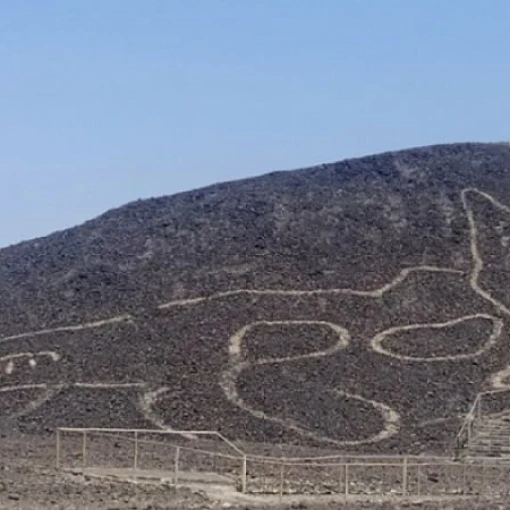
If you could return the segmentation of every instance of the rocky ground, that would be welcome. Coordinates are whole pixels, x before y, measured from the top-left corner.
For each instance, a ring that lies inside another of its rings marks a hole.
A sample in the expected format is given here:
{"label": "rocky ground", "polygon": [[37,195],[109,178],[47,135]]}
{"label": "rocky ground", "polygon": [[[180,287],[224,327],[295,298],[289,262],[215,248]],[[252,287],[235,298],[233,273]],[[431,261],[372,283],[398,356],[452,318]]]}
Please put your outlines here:
{"label": "rocky ground", "polygon": [[220,492],[196,486],[192,488],[174,487],[170,484],[134,483],[100,479],[62,471],[55,468],[54,438],[45,437],[21,436],[11,437],[4,434],[0,446],[0,509],[25,510],[203,510],[225,509],[244,510],[266,508],[304,510],[329,510],[340,509],[361,510],[374,509],[387,510],[392,509],[441,510],[501,510],[510,508],[510,502],[499,499],[495,501],[480,498],[462,499],[458,497],[437,497],[433,499],[416,498],[409,500],[393,499],[389,500],[379,496],[369,499],[360,496],[342,497],[286,497],[282,500],[276,496],[245,497],[230,490]]}
{"label": "rocky ground", "polygon": [[217,429],[230,439],[332,447],[352,445],[354,451],[395,452],[451,451],[458,426],[478,392],[493,386],[493,379],[510,365],[508,240],[510,232],[510,146],[503,144],[456,144],[389,153],[209,187],[179,195],[135,202],[107,213],[76,228],[0,250],[0,427],[38,433],[60,426],[149,427],[165,425],[178,429]]}
{"label": "rocky ground", "polygon": [[[8,508],[181,508],[219,505],[202,495],[165,487],[145,487],[84,480],[54,472],[52,447],[44,435],[61,426],[195,429],[219,431],[231,440],[296,447],[348,449],[353,453],[452,453],[458,428],[479,391],[497,388],[507,391],[484,400],[484,412],[497,412],[510,407],[510,241],[510,146],[506,144],[451,144],[383,154],[219,185],[173,196],[135,202],[109,212],[78,227],[0,250],[0,433],[4,433],[0,443],[0,504]],[[363,502],[327,503],[355,508]]]}

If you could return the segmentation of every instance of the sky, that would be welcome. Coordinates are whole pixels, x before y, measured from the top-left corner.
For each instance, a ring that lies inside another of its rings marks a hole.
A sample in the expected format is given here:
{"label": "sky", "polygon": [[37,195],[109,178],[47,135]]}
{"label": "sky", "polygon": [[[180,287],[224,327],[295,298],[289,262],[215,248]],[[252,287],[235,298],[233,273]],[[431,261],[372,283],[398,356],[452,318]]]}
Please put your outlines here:
{"label": "sky", "polygon": [[139,198],[172,194],[213,183],[408,147],[450,142],[510,140],[510,2],[504,0],[89,0],[0,0],[0,229],[0,247],[76,225],[112,208]]}

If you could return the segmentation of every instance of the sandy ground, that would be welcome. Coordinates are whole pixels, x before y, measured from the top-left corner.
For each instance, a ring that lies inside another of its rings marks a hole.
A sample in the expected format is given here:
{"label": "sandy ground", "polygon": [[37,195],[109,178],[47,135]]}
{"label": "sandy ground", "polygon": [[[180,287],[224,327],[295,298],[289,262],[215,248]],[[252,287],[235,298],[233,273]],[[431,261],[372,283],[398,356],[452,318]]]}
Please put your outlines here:
{"label": "sandy ground", "polygon": [[510,509],[510,501],[492,501],[477,499],[438,498],[433,500],[416,499],[411,501],[380,499],[370,501],[354,497],[348,499],[320,497],[297,498],[261,497],[245,497],[229,488],[216,485],[174,488],[170,483],[161,484],[145,482],[133,483],[111,479],[107,480],[85,475],[57,470],[55,466],[54,438],[50,436],[43,438],[31,436],[16,436],[2,435],[0,439],[0,509],[31,510],[129,510],[219,509],[246,510],[251,508],[306,509],[341,509],[364,510],[373,508],[382,510],[415,508],[423,510],[442,509],[497,510]]}

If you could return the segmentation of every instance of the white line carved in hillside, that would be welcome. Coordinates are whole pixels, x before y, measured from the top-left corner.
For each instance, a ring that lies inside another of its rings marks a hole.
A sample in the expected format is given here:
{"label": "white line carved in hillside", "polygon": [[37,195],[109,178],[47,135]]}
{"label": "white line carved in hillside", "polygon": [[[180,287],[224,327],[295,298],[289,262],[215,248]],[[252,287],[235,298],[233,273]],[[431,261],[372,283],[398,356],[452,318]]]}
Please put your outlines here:
{"label": "white line carved in hillside", "polygon": [[[332,295],[344,295],[365,296],[369,298],[378,298],[400,284],[407,278],[413,274],[425,272],[462,274],[458,270],[428,266],[419,266],[414,268],[403,269],[392,281],[376,289],[368,290],[344,289],[321,289],[308,291],[300,290],[243,290],[221,293],[212,297],[214,299],[219,299],[233,295],[280,295],[290,297]],[[118,316],[80,323],[49,328],[7,336],[0,338],[0,344],[21,340],[46,336],[58,333],[73,332],[103,328],[116,323],[124,323],[136,325],[134,317],[128,314],[123,314]],[[148,396],[144,398],[143,394],[146,389],[143,384],[136,383],[133,387],[137,387],[141,392],[140,408],[147,420],[161,427],[171,429],[154,411],[148,412],[154,399],[150,392]],[[117,384],[96,382],[98,384],[88,383],[66,383],[62,381],[64,387],[111,389],[123,387]],[[329,355],[342,347],[343,338],[340,334],[338,345],[330,347],[326,352],[313,353],[305,356],[310,358]],[[211,298],[204,297],[197,300],[186,300],[178,304],[185,305],[206,300]],[[14,364],[8,362],[6,369],[7,375],[12,375],[15,369]],[[290,361],[300,359],[299,356],[294,358],[274,360],[274,362]],[[339,331],[344,329],[330,323],[331,329]],[[164,303],[159,308],[169,308],[172,304]],[[46,399],[37,399],[37,402],[44,403]],[[247,331],[256,325],[247,325]],[[38,406],[34,401],[33,410]],[[162,393],[158,393],[158,398],[161,398]],[[307,321],[311,323],[318,321]],[[14,353],[13,356],[21,353]]]}
{"label": "white line carved in hillside", "polygon": [[[411,361],[432,362],[459,360],[478,356],[490,349],[500,338],[503,325],[501,319],[475,310],[466,310],[467,314],[449,321],[414,324],[406,324],[404,320],[376,334],[372,339],[367,341],[369,347],[379,353],[407,362]],[[510,213],[510,208],[502,204],[489,195],[475,188],[467,188],[461,191],[461,200],[469,225],[470,250],[473,264],[467,280],[465,272],[456,269],[426,265],[403,268],[392,280],[377,288],[367,290],[347,288],[303,290],[297,289],[237,289],[204,296],[168,301],[158,305],[159,309],[194,306],[206,302],[237,296],[276,296],[284,298],[354,296],[378,299],[395,289],[409,278],[419,273],[441,273],[457,275],[471,287],[473,294],[482,298],[499,313],[510,317],[510,310],[480,285],[480,275],[484,267],[484,262],[480,252],[476,218],[469,202],[469,194],[474,193],[486,199],[502,211]],[[493,333],[475,353],[448,356],[414,357],[398,355],[384,347],[384,340],[391,334],[425,328],[437,329],[460,323],[473,318],[486,318],[494,322]],[[300,355],[247,362],[242,352],[243,337],[253,328],[263,324],[269,325],[272,321],[261,321],[246,325],[233,335],[228,346],[229,364],[221,376],[220,384],[231,402],[256,416],[271,420],[307,436],[317,438],[315,432],[310,431],[296,423],[288,422],[277,417],[269,418],[259,411],[248,407],[237,393],[236,382],[240,372],[258,364],[283,363],[328,356],[344,348],[349,340],[349,333],[346,328],[336,324],[312,320],[296,320],[290,319],[279,323],[290,325],[322,324],[336,332],[339,339],[337,344],[325,350]],[[127,314],[104,319],[20,333],[0,338],[0,343],[39,337],[56,333],[95,329],[122,322],[136,325],[136,318]],[[330,392],[371,403],[384,417],[387,427],[377,436],[360,442],[374,442],[394,434],[398,428],[399,416],[384,404],[370,400],[358,395],[351,395],[332,388],[325,388],[325,392]],[[130,383],[141,391],[146,391],[141,401],[147,419],[164,428],[165,424],[152,410],[155,402],[166,394],[167,388],[151,389],[144,383]],[[62,383],[68,386],[110,389],[121,387],[116,384],[98,381],[94,383]],[[7,362],[6,373],[12,376],[16,356],[22,357],[25,353],[13,353],[0,359]],[[0,389],[0,393],[12,390],[12,385]],[[325,438],[330,442],[338,442],[333,438]],[[496,373],[492,379],[498,379]],[[337,444],[347,444],[341,441]]]}
{"label": "white line carved in hillside", "polygon": [[0,387],[0,395],[13,392],[16,393],[27,391],[37,396],[31,398],[29,402],[23,406],[20,410],[9,413],[9,418],[13,419],[22,417],[29,414],[59,394],[62,389],[62,385],[34,384],[28,384],[26,385],[20,385]]}
{"label": "white line carved in hillside", "polygon": [[298,326],[307,325],[324,327],[333,331],[338,338],[337,342],[332,345],[327,349],[315,351],[311,353],[286,357],[270,358],[266,358],[263,364],[270,363],[277,363],[327,356],[345,348],[349,342],[349,333],[345,328],[329,322],[324,321],[302,320],[288,320],[284,321],[258,321],[243,327],[231,337],[228,347],[230,362],[235,363],[242,362],[245,355],[242,350],[243,342],[247,333],[255,328],[262,326]]}
{"label": "white line carved in hillside", "polygon": [[464,273],[457,269],[433,266],[423,265],[421,266],[409,267],[401,270],[395,278],[391,281],[378,288],[370,290],[363,290],[347,288],[315,289],[311,290],[287,289],[239,289],[217,293],[207,296],[187,299],[173,300],[159,305],[158,308],[163,309],[193,305],[212,300],[216,300],[233,296],[241,295],[252,296],[272,296],[293,297],[322,296],[347,295],[377,298],[382,297],[386,293],[405,281],[408,277],[414,273],[427,272],[434,272],[460,274]]}
{"label": "white line carved in hillside", "polygon": [[[378,288],[370,290],[360,290],[347,288],[304,290],[267,289],[263,290],[251,289],[239,289],[231,291],[222,292],[208,296],[172,301],[157,305],[161,309],[192,305],[211,300],[216,300],[237,295],[241,295],[297,297],[331,295],[348,295],[378,298],[402,283],[412,274],[429,272],[434,273],[449,273],[463,275],[462,271],[456,269],[424,265],[420,266],[405,268],[391,281]],[[117,323],[135,323],[135,318],[127,313],[121,315],[99,320],[31,331],[7,336],[0,336],[0,343],[34,337],[49,335],[62,332],[73,332],[90,329],[95,329]]]}
{"label": "white line carved in hillside", "polygon": [[[9,378],[28,361],[28,366],[33,370],[37,365],[37,359],[46,358],[53,363],[57,363],[62,360],[62,354],[54,350],[40,350],[42,351],[14,352],[0,357],[0,364],[5,363],[5,373],[8,377],[5,386],[0,386],[0,395],[18,392],[32,392],[35,396],[20,410],[8,414],[12,419],[27,415],[47,402],[66,389],[76,388],[81,389],[104,390],[109,391],[123,389],[134,389],[140,391],[145,391],[148,383],[139,381],[133,382],[101,381],[71,381],[43,382],[28,384],[9,384]],[[132,319],[128,314],[115,317],[87,322],[86,323],[62,326],[8,336],[0,339],[0,344],[15,343],[32,337],[36,338],[50,335],[56,333],[75,332],[84,330],[101,328],[118,323],[133,323]],[[38,378],[44,378],[43,374],[39,374]],[[51,367],[45,366],[48,371]]]}
{"label": "white line carved in hillside", "polygon": [[[462,191],[461,195],[463,207],[469,223],[470,239],[470,246],[473,262],[473,266],[470,278],[470,284],[474,291],[486,300],[490,302],[499,312],[510,317],[510,309],[497,299],[487,290],[483,288],[480,283],[480,277],[485,267],[484,261],[480,251],[480,244],[477,224],[474,212],[469,202],[469,194],[476,194],[491,203],[497,209],[510,215],[510,208],[497,200],[489,194],[474,188],[467,188]],[[493,388],[501,389],[506,388],[510,389],[510,364],[508,366],[490,376],[490,383]]]}
{"label": "white line carved in hillside", "polygon": [[170,390],[166,385],[155,390],[148,391],[140,396],[139,406],[143,411],[145,418],[159,428],[163,429],[167,428],[165,422],[155,413],[153,409],[163,394]]}
{"label": "white line carved in hillside", "polygon": [[52,362],[58,362],[60,359],[60,355],[54,351],[40,351],[36,352],[26,352],[7,355],[0,358],[0,364],[3,362],[7,362],[5,370],[5,373],[9,375],[13,373],[16,366],[15,361],[22,359],[28,359],[28,363],[31,368],[35,368],[37,364],[36,358],[41,357],[45,357],[49,358]]}
{"label": "white line carved in hillside", "polygon": [[61,389],[78,388],[103,389],[109,390],[114,389],[120,389],[139,388],[143,389],[147,387],[147,383],[141,382],[126,382],[122,383],[118,382],[98,382],[94,383],[78,382],[66,382],[64,383],[54,383],[56,384],[46,383],[20,384],[0,387],[0,393],[6,393],[20,391],[51,389],[53,387],[57,387]]}
{"label": "white line carved in hillside", "polygon": [[[382,430],[371,437],[358,440],[341,440],[333,438],[309,429],[294,420],[282,418],[268,414],[247,404],[239,394],[237,387],[238,378],[243,371],[261,365],[286,363],[298,360],[326,357],[347,347],[349,343],[349,332],[340,326],[325,321],[260,321],[244,327],[234,334],[229,341],[229,362],[221,377],[220,384],[229,401],[236,406],[255,417],[285,427],[313,440],[343,446],[377,442],[392,436],[398,431],[400,419],[398,413],[385,404],[334,388],[324,388],[324,392],[370,404],[374,409],[380,413],[384,421],[384,426]],[[338,341],[328,348],[307,354],[285,357],[277,357],[261,358],[247,362],[247,353],[243,347],[243,343],[248,332],[253,329],[260,326],[283,326],[318,326],[330,329],[338,336]]]}
{"label": "white line carved in hillside", "polygon": [[127,388],[144,389],[147,384],[135,382],[136,383],[61,383],[53,384],[45,383],[25,384],[0,387],[0,395],[4,394],[24,392],[29,392],[35,396],[28,401],[21,409],[8,414],[8,418],[15,419],[28,415],[57,396],[64,390],[72,388],[86,388],[106,390],[123,389]]}
{"label": "white line carved in hillside", "polygon": [[[448,321],[439,323],[435,322],[418,324],[397,325],[380,332],[371,339],[370,344],[371,348],[378,353],[404,361],[427,362],[454,361],[480,356],[495,345],[500,337],[503,327],[503,320],[485,313],[474,313]],[[491,335],[475,352],[455,355],[420,357],[400,355],[385,348],[383,342],[389,335],[404,331],[411,331],[425,328],[442,329],[476,318],[486,319],[492,321],[493,327]],[[222,387],[229,400],[239,407],[259,418],[272,421],[315,439],[321,439],[316,433],[305,429],[292,421],[270,416],[260,410],[254,409],[245,403],[237,392],[237,380],[241,372],[257,364],[288,361],[284,359],[273,360],[265,359],[251,364],[242,359],[240,355],[242,338],[253,325],[246,325],[231,339],[229,367],[223,373]],[[273,290],[269,291],[240,289],[217,294],[209,297],[168,302],[159,307],[163,308],[197,304],[208,299],[215,299],[239,294],[258,295],[303,296],[330,294],[342,294],[361,295],[369,297],[379,297],[400,283],[413,271],[422,270],[442,271],[442,268],[426,266],[418,268],[406,268],[393,281],[378,289],[370,291],[357,291],[350,289],[299,291],[287,291]],[[468,219],[471,251],[473,265],[468,282],[475,293],[491,303],[500,312],[510,315],[510,311],[502,304],[479,286],[479,276],[483,268],[483,260],[479,252],[477,242],[477,227],[473,212],[466,197],[468,192],[477,192],[503,210],[510,213],[510,208],[504,206],[487,194],[474,189],[465,189],[460,196]],[[386,415],[387,429],[382,432],[382,437],[369,438],[369,441],[377,441],[394,433],[398,428],[398,419],[387,410]],[[510,388],[510,366],[492,379],[495,386],[501,386],[505,380]],[[301,360],[311,355],[299,356]]]}
{"label": "white line carved in hillside", "polygon": [[465,188],[461,194],[463,206],[468,219],[470,234],[470,245],[473,262],[473,266],[470,278],[470,283],[475,292],[485,299],[490,302],[501,312],[510,317],[510,310],[502,303],[491,295],[489,291],[483,289],[479,284],[480,275],[484,268],[484,261],[480,254],[478,243],[478,230],[473,209],[469,206],[468,194],[473,193],[477,194],[490,202],[495,207],[506,213],[510,214],[510,207],[504,205],[495,199],[490,195],[475,188]]}
{"label": "white line carved in hillside", "polygon": [[[399,359],[403,361],[428,362],[453,361],[478,357],[496,344],[502,332],[504,324],[502,320],[487,314],[480,313],[462,317],[442,323],[433,323],[415,324],[392,327],[379,333],[369,342],[373,350],[381,354]],[[475,352],[452,355],[434,356],[424,357],[402,355],[385,348],[383,344],[387,337],[396,333],[426,329],[444,329],[474,319],[483,319],[491,321],[493,326],[491,335],[487,339]]]}
{"label": "white line carved in hillside", "polygon": [[494,374],[492,374],[490,378],[491,386],[496,389],[510,389],[510,365],[499,371]]}
{"label": "white line carved in hillside", "polygon": [[[169,431],[175,430],[166,424],[166,423],[154,410],[155,406],[163,396],[163,395],[172,390],[168,387],[164,386],[154,390],[146,391],[144,394],[140,395],[139,406],[146,420],[153,424],[158,428]],[[182,436],[187,439],[198,439],[197,435],[183,433]]]}
{"label": "white line carved in hillside", "polygon": [[62,326],[53,328],[49,328],[17,334],[4,337],[0,337],[0,343],[21,339],[42,336],[62,332],[72,332],[90,329],[102,328],[107,325],[124,322],[132,322],[133,318],[129,315],[125,314],[125,315],[116,316],[111,318],[71,325]]}

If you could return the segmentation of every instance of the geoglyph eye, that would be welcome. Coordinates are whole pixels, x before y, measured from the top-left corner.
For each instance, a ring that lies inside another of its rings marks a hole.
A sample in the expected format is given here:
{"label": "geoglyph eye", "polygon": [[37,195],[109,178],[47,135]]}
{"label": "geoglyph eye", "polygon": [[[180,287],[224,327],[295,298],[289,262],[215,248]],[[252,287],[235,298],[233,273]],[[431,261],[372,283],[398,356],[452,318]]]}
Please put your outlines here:
{"label": "geoglyph eye", "polygon": [[33,369],[37,366],[39,358],[45,358],[55,363],[59,361],[61,357],[56,351],[39,351],[37,352],[27,352],[7,355],[0,358],[0,364],[5,366],[4,371],[8,376],[14,373],[16,369],[22,366],[28,361],[28,366]]}

